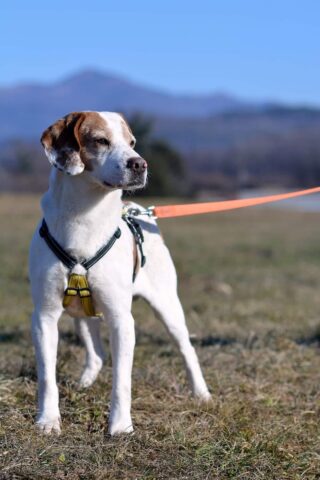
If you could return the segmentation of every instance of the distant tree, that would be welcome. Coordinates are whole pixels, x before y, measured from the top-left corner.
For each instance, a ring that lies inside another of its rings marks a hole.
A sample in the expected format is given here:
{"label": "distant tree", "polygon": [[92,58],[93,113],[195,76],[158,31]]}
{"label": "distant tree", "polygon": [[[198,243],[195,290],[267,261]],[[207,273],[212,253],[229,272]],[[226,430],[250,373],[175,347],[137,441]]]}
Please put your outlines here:
{"label": "distant tree", "polygon": [[189,184],[183,160],[179,153],[164,140],[154,138],[152,134],[153,126],[152,120],[140,114],[135,114],[129,120],[130,126],[137,140],[136,150],[148,163],[148,183],[146,189],[141,190],[140,194],[144,196],[158,196],[183,195],[188,193],[189,189]]}

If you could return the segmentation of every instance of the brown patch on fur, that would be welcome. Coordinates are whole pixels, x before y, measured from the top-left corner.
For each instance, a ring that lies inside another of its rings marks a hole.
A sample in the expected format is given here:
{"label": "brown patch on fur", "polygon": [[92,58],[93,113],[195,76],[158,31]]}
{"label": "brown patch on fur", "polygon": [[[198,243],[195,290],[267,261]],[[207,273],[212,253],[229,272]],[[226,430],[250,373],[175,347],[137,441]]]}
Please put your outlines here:
{"label": "brown patch on fur", "polygon": [[103,137],[111,141],[112,137],[112,131],[107,125],[106,121],[97,112],[72,112],[61,119],[44,131],[41,138],[41,142],[48,151],[54,150],[56,154],[56,166],[63,169],[69,164],[74,164],[82,162],[87,170],[92,171],[93,167],[94,159],[97,155],[97,150],[104,147],[96,145],[95,138],[99,137]]}
{"label": "brown patch on fur", "polygon": [[75,167],[84,168],[86,167],[80,156],[79,131],[81,125],[85,117],[85,114],[81,112],[72,112],[61,119],[44,131],[41,138],[41,143],[53,158],[50,161],[59,169],[71,173]]}
{"label": "brown patch on fur", "polygon": [[56,166],[63,168],[70,164],[80,163],[78,134],[79,128],[84,118],[83,114],[80,112],[73,112],[59,120],[54,124],[46,129],[43,133],[41,139],[41,143],[49,152],[53,150],[55,152],[56,156],[55,160]]}
{"label": "brown patch on fur", "polygon": [[87,170],[93,170],[94,166],[94,160],[97,156],[99,149],[104,149],[105,147],[96,144],[96,138],[106,138],[111,144],[112,140],[112,130],[108,127],[107,122],[101,115],[96,112],[84,112],[85,117],[79,130],[79,135],[80,153],[82,161],[85,163]]}

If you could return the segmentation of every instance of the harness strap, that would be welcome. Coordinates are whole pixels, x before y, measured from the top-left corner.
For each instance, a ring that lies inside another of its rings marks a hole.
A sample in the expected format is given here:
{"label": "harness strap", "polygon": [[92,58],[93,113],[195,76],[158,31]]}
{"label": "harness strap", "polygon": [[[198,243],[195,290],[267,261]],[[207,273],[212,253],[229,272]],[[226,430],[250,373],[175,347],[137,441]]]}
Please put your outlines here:
{"label": "harness strap", "polygon": [[42,224],[39,231],[40,236],[44,239],[48,246],[52,251],[65,266],[70,270],[78,263],[75,258],[68,254],[54,238],[50,233],[47,224],[43,218]]}
{"label": "harness strap", "polygon": [[88,270],[104,256],[112,247],[116,241],[116,240],[120,238],[121,234],[121,231],[119,227],[117,229],[106,245],[99,249],[95,255],[95,256],[88,260],[83,261],[81,264],[86,270]]}
{"label": "harness strap", "polygon": [[[68,254],[54,238],[50,233],[47,225],[44,218],[42,224],[39,231],[40,235],[46,242],[49,247],[53,252],[66,267],[70,270],[75,267],[75,265],[79,263],[75,258]],[[83,261],[81,264],[87,271],[104,256],[112,247],[116,241],[121,235],[121,231],[119,227],[118,227],[114,234],[109,240],[106,245],[99,249],[95,255],[91,258]]]}
{"label": "harness strap", "polygon": [[[63,304],[64,309],[72,303],[73,298],[79,296],[85,314],[90,317],[101,316],[101,314],[95,312],[91,290],[89,287],[87,276],[73,273],[69,273],[68,284],[64,293]],[[43,219],[42,224],[38,232],[51,250],[64,265],[71,271],[79,262],[73,257],[66,252],[50,233],[45,219]],[[121,218],[126,222],[134,237],[136,244],[139,249],[141,257],[141,267],[145,265],[146,258],[144,254],[142,245],[144,241],[144,236],[140,224],[132,217],[125,215]],[[92,258],[85,260],[80,263],[87,271],[105,255],[112,247],[116,241],[121,235],[121,229],[118,227],[114,234],[104,246],[100,248]],[[133,273],[133,281],[134,283],[137,271],[137,261]]]}
{"label": "harness strap", "polygon": [[[146,258],[144,254],[143,247],[144,237],[143,232],[141,226],[137,220],[131,216],[127,214],[126,214],[121,217],[125,221],[133,235],[135,241],[140,253],[141,261],[140,259],[141,265],[142,268],[144,266],[146,262]],[[134,283],[137,273],[137,261],[135,267],[134,265],[133,277],[133,281]]]}

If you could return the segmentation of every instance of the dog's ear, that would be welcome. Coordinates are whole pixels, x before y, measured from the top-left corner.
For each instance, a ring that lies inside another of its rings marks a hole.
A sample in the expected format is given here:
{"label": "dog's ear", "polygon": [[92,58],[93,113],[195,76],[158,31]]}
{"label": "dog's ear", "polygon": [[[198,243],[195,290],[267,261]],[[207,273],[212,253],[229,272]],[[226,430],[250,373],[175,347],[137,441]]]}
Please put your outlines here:
{"label": "dog's ear", "polygon": [[79,130],[82,123],[85,118],[85,113],[77,112],[73,112],[59,120],[45,130],[41,137],[41,142],[44,148],[50,163],[60,170],[70,175],[77,175],[83,172],[85,165],[81,159],[81,146],[79,138]]}

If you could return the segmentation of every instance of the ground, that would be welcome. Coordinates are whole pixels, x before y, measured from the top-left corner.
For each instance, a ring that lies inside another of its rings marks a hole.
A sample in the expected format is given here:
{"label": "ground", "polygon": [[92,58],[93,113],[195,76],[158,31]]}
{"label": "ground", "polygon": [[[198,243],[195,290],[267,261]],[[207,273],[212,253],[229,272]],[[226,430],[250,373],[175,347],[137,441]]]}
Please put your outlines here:
{"label": "ground", "polygon": [[[27,266],[28,243],[40,214],[37,196],[0,196],[0,302],[0,368],[1,374],[0,479],[137,479],[141,480],[164,479],[246,479],[320,479],[320,432],[319,423],[320,401],[320,246],[318,214],[256,208],[230,213],[161,221],[160,226],[176,263],[180,282],[179,289],[192,338],[213,396],[213,403],[202,407],[190,398],[182,363],[162,326],[142,300],[134,305],[137,339],[133,376],[133,399],[132,410],[135,429],[134,435],[109,438],[106,431],[111,385],[111,362],[109,357],[95,385],[87,390],[76,390],[84,353],[75,335],[72,321],[66,318],[61,320],[58,372],[63,432],[60,437],[39,435],[34,428],[36,389],[35,359],[31,343],[29,321],[32,308],[29,293]],[[105,326],[103,333],[107,347],[108,330]]]}

